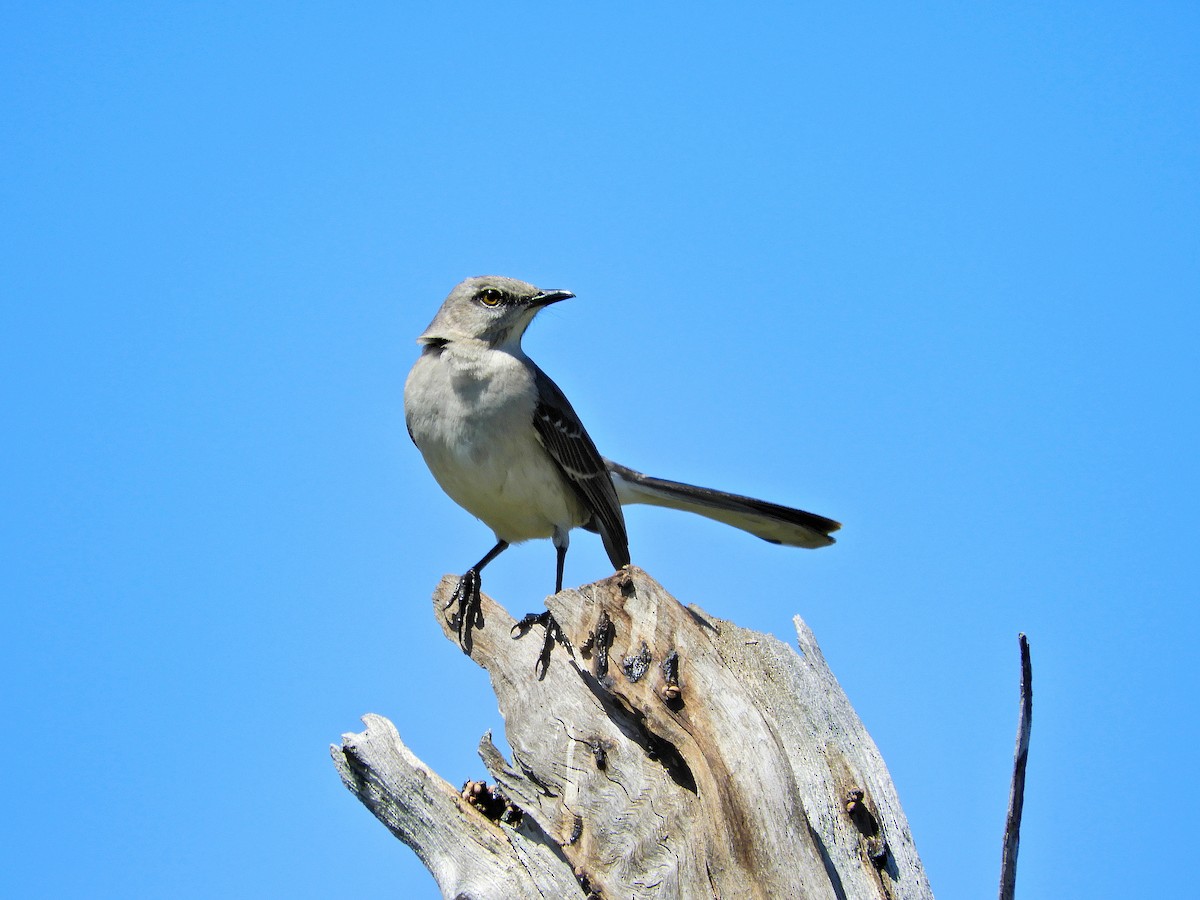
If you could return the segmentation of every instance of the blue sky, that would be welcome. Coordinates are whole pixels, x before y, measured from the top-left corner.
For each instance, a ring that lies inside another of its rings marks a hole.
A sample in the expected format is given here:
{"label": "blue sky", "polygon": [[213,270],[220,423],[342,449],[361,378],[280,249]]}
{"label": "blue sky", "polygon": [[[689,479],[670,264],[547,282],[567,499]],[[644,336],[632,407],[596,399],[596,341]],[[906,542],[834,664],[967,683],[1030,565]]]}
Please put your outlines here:
{"label": "blue sky", "polygon": [[[1176,811],[1195,807],[1197,582],[1197,301],[1200,297],[1200,15],[1193,4],[687,4],[620,6],[463,4],[415,11],[393,5],[49,3],[0,10],[2,405],[3,691],[7,754],[0,859],[15,896],[328,896],[335,891],[435,898],[433,879],[339,784],[326,750],[367,711],[389,716],[416,752],[455,784],[483,772],[473,749],[485,729],[503,729],[484,675],[439,634],[427,598],[443,572],[459,572],[491,546],[491,534],[439,493],[404,431],[400,392],[421,331],[452,284],[469,274],[502,273],[578,294],[539,317],[525,346],[571,397],[603,453],[640,470],[797,504],[845,522],[838,546],[815,553],[777,548],[705,521],[649,508],[628,511],[633,558],[683,601],[794,642],[789,617],[803,615],[887,760],[936,894],[984,897],[995,889],[1017,707],[1018,631],[1030,635],[1035,675],[1035,716],[1018,887],[1024,897],[1127,897],[1144,893],[1148,862],[1166,853],[1180,865],[1154,867],[1162,897],[1188,894],[1195,848]],[[553,582],[553,550],[543,542],[512,549],[489,568],[484,587],[515,613],[537,608]],[[566,565],[572,585],[609,574],[598,539],[578,534]]]}

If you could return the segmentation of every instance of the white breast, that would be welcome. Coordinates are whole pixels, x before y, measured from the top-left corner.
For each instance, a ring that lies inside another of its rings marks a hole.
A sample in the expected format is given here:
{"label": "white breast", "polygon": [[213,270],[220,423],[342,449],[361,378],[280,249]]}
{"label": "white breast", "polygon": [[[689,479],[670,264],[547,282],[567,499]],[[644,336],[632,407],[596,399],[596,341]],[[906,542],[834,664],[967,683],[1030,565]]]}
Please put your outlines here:
{"label": "white breast", "polygon": [[405,409],[408,428],[437,482],[450,497],[493,529],[497,538],[511,543],[552,536],[556,527],[565,531],[584,523],[588,515],[568,482],[538,441],[533,425],[535,398],[533,377],[522,358],[472,342],[456,341],[446,345],[439,353],[425,352],[416,362],[405,385]]}

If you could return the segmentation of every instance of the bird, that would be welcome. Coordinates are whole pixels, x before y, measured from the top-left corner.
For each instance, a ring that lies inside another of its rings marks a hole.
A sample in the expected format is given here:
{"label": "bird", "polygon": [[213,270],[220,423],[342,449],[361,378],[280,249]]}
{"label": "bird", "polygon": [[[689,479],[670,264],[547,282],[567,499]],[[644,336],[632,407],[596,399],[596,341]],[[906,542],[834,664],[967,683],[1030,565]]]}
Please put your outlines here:
{"label": "bird", "polygon": [[[457,629],[460,647],[470,653],[470,628],[483,625],[479,610],[482,570],[513,543],[550,538],[556,551],[555,593],[561,592],[570,532],[578,527],[598,533],[614,569],[620,570],[632,562],[622,506],[641,502],[686,511],[734,526],[772,543],[807,548],[830,546],[841,523],[827,517],[749,497],[647,475],[602,457],[563,391],[523,352],[522,337],[540,310],[576,296],[568,290],[544,290],[521,280],[500,276],[478,276],[461,281],[449,293],[431,322],[417,340],[421,350],[404,384],[404,407],[407,430],[438,485],[451,499],[492,529],[497,543],[460,578],[445,608],[458,607],[449,620]],[[564,640],[548,612],[528,616],[518,627],[539,623],[546,627],[543,672],[553,640]]]}

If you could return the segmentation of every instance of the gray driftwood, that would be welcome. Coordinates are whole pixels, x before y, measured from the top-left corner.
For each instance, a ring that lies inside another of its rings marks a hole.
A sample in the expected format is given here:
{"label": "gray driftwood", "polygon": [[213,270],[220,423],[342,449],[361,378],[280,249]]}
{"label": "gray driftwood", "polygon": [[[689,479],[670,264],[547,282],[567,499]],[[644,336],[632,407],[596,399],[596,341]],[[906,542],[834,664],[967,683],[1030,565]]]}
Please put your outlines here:
{"label": "gray driftwood", "polygon": [[[573,657],[557,646],[543,680],[534,677],[542,636],[540,628],[514,641],[509,613],[484,596],[485,627],[473,633],[471,657],[489,672],[514,758],[508,762],[485,734],[478,749],[498,793],[475,787],[476,804],[410,754],[389,720],[369,714],[364,733],[347,735],[331,752],[344,782],[393,833],[417,852],[447,898],[514,900],[525,898],[931,898],[931,892],[886,767],[802,620],[795,620],[800,653],[770,635],[755,633],[680,604],[648,575],[633,566],[603,581],[551,597],[548,604],[575,648]],[[433,596],[438,618],[456,579],[446,577]]]}

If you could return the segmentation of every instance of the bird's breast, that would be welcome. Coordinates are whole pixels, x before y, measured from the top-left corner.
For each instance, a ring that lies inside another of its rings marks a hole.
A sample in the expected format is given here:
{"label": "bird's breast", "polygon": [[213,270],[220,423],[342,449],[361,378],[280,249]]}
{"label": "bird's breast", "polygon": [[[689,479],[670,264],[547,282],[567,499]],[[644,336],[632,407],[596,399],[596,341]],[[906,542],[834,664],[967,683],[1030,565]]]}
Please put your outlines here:
{"label": "bird's breast", "polygon": [[409,431],[437,482],[453,500],[490,526],[500,538],[512,542],[550,536],[556,526],[570,529],[585,520],[586,513],[555,463],[541,445],[532,426],[536,396],[532,372],[523,363],[505,354],[487,354],[497,359],[457,358],[444,352],[439,356],[425,353],[414,365],[405,386],[405,411]]}

